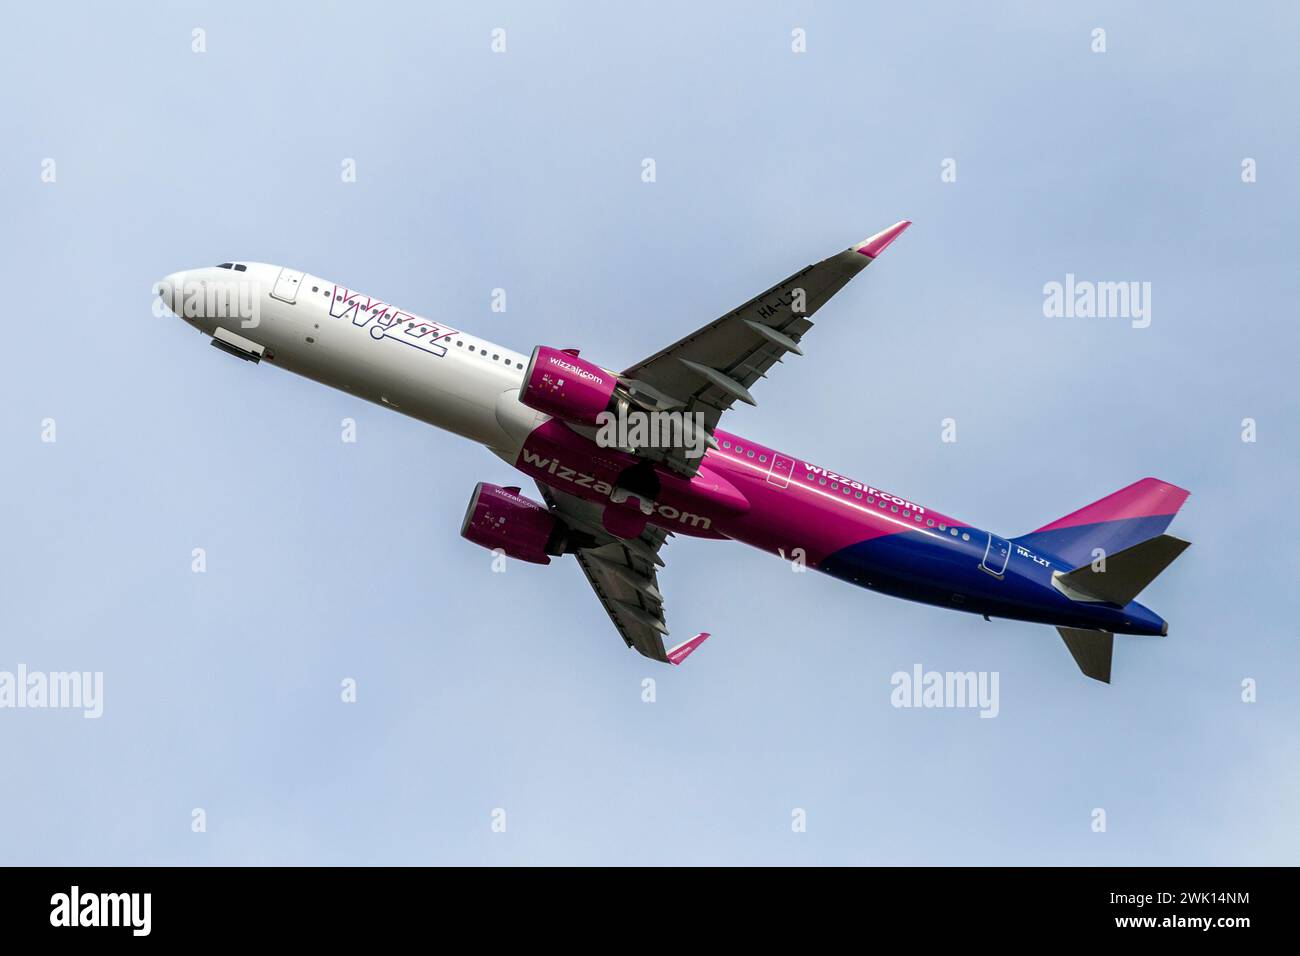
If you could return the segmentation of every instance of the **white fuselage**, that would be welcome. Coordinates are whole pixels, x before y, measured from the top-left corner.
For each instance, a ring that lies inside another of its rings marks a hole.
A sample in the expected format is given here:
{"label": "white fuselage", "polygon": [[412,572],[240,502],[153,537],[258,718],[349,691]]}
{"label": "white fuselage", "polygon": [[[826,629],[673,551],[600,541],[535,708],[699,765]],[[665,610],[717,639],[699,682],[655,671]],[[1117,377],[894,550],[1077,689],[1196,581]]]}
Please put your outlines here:
{"label": "white fuselage", "polygon": [[262,263],[239,263],[229,268],[214,267],[173,274],[160,282],[163,303],[197,329],[239,346],[258,347],[262,360],[481,443],[512,464],[527,433],[547,418],[517,401],[528,356],[313,275]]}

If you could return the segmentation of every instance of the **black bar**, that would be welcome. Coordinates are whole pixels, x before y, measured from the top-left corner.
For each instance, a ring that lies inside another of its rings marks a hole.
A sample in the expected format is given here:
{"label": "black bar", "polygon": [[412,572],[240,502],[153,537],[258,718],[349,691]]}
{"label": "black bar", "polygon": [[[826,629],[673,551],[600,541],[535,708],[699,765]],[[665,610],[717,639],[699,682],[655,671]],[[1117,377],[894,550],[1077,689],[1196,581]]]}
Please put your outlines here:
{"label": "black bar", "polygon": [[[1282,868],[1135,868],[733,869],[714,871],[565,869],[540,874],[530,869],[344,868],[13,868],[1,870],[0,921],[8,941],[37,937],[50,943],[74,933],[79,943],[114,937],[205,943],[281,938],[337,944],[346,939],[372,940],[435,927],[485,927],[493,934],[533,931],[536,946],[564,923],[593,926],[614,918],[632,938],[681,942],[690,918],[727,923],[728,932],[742,937],[774,931],[845,932],[861,942],[899,933],[918,942],[1096,938],[1186,941],[1197,937],[1228,945],[1257,929],[1278,933],[1288,926],[1282,914],[1296,871]],[[78,922],[116,919],[117,926],[70,926],[75,885]]]}

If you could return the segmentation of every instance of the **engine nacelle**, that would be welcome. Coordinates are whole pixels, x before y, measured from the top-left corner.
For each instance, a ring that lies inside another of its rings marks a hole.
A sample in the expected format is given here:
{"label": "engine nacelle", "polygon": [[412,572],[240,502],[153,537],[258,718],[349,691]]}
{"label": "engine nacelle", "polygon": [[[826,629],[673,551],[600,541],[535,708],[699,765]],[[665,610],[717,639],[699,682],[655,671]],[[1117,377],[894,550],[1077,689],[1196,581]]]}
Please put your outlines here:
{"label": "engine nacelle", "polygon": [[597,425],[597,417],[601,412],[616,410],[615,392],[618,382],[614,374],[569,352],[538,345],[533,352],[520,389],[520,401],[531,408],[570,423],[592,426]]}
{"label": "engine nacelle", "polygon": [[499,549],[509,556],[529,563],[550,564],[550,554],[560,554],[564,528],[545,506],[519,494],[519,488],[505,488],[481,482],[476,485],[462,524],[461,535],[468,540],[491,550]]}

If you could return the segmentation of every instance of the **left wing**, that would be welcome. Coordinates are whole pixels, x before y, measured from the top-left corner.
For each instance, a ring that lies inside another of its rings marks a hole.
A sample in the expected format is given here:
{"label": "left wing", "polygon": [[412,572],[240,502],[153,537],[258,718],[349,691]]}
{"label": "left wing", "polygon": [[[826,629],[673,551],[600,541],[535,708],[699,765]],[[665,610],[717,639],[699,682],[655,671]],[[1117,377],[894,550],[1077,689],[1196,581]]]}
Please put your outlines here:
{"label": "left wing", "polygon": [[566,523],[594,539],[594,546],[577,550],[576,557],[591,586],[626,643],[645,657],[678,665],[710,635],[704,632],[667,650],[662,639],[669,632],[664,620],[663,597],[658,588],[656,568],[664,564],[658,553],[670,533],[648,524],[640,537],[629,539],[616,538],[603,529],[599,506],[539,482],[538,486],[549,508]]}
{"label": "left wing", "polygon": [[[708,325],[625,371],[619,380],[644,407],[702,413],[710,437],[723,412],[737,401],[755,405],[748,389],[788,353],[802,354],[798,343],[813,324],[809,319],[820,307],[869,264],[912,223],[906,219],[833,256],[805,268]],[[692,476],[699,468],[701,457],[687,457],[681,447],[639,448],[640,457],[661,461],[680,474]]]}

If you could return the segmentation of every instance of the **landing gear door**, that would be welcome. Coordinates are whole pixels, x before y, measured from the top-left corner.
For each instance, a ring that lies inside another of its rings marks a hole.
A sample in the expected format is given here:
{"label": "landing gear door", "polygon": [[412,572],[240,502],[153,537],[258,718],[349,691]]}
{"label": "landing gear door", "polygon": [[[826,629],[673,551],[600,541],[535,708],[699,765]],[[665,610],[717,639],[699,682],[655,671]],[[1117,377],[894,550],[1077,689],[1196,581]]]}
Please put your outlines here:
{"label": "landing gear door", "polygon": [[1009,559],[1010,546],[1008,541],[989,533],[989,540],[981,566],[981,569],[998,578],[1003,578]]}
{"label": "landing gear door", "polygon": [[282,267],[271,292],[272,297],[288,303],[294,302],[303,278],[303,272]]}

